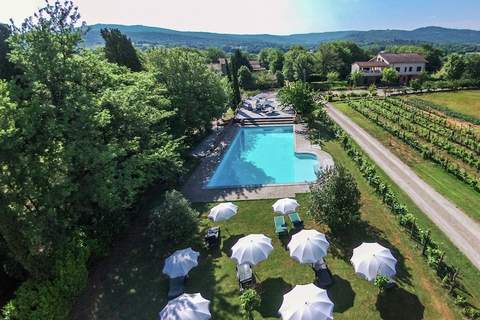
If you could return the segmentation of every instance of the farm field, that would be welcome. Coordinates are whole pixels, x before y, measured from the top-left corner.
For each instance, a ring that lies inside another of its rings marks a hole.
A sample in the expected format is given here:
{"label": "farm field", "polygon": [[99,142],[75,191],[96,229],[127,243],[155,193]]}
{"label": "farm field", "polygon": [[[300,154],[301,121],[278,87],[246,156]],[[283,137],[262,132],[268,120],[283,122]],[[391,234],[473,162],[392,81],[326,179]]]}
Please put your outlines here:
{"label": "farm field", "polygon": [[480,120],[480,90],[467,90],[469,91],[447,92],[433,93],[429,94],[413,95],[411,96],[413,97],[432,102],[438,104],[451,110],[457,112],[474,117]]}
{"label": "farm field", "polygon": [[[328,292],[335,304],[334,319],[358,319],[359,313],[366,319],[460,319],[457,309],[453,307],[451,301],[431,270],[385,207],[339,144],[335,141],[326,141],[323,146],[340,163],[346,166],[356,178],[362,195],[362,222],[350,235],[331,239],[332,246],[326,259],[334,275],[335,283]],[[201,251],[200,266],[192,270],[186,292],[200,292],[211,301],[212,319],[241,319],[238,285],[235,278],[235,266],[229,257],[231,247],[239,237],[253,233],[263,233],[273,239],[274,250],[269,258],[254,269],[262,302],[254,314],[254,319],[275,319],[284,293],[294,285],[308,283],[313,280],[313,273],[308,266],[303,266],[292,260],[274,233],[271,206],[274,200],[238,201],[239,214],[227,222],[222,223],[222,248],[214,253],[201,249],[199,236],[193,246]],[[134,239],[128,239],[126,248],[122,248],[125,254],[114,255],[101,274],[99,283],[92,283],[75,308],[74,319],[84,319],[87,314],[90,318],[109,319],[153,319],[166,302],[167,282],[161,272],[164,253],[153,255],[146,240],[139,233],[134,235]],[[374,286],[355,275],[349,261],[353,248],[363,241],[378,241],[392,249],[399,262],[399,290],[383,297],[378,298],[378,291]],[[306,223],[306,227],[325,231],[323,226],[315,224],[306,214],[308,195],[296,195],[301,206],[299,213]],[[202,228],[214,225],[205,216],[214,204],[194,204],[202,214]],[[409,306],[406,311],[405,304]]]}
{"label": "farm field", "polygon": [[[445,167],[422,156],[422,151],[414,148],[407,144],[405,140],[400,138],[389,132],[358,111],[344,103],[336,103],[336,107],[380,141],[391,150],[417,173],[421,178],[454,203],[466,213],[475,219],[480,220],[480,193],[452,173],[447,171]],[[470,176],[478,179],[478,168],[473,167],[460,158],[461,152],[465,152],[470,155],[473,164],[479,159],[477,152],[471,152],[465,148],[456,144],[451,145],[458,147],[462,151],[457,154],[450,149],[450,153],[439,147],[421,140],[421,143],[437,153],[433,156],[445,158],[446,163],[450,163],[470,174]],[[379,119],[386,122],[384,125],[393,125],[392,128],[398,127],[393,122],[380,116]],[[427,131],[426,135],[431,134],[431,139],[440,137]],[[376,117],[377,113],[371,111],[367,115]],[[361,110],[365,115],[368,110],[365,108]],[[443,146],[439,141],[435,141],[439,146]],[[408,132],[402,128],[402,133]],[[412,135],[404,134],[407,138]],[[411,122],[406,124],[411,127]],[[397,122],[397,118],[392,119]],[[377,110],[379,113],[383,110]]]}

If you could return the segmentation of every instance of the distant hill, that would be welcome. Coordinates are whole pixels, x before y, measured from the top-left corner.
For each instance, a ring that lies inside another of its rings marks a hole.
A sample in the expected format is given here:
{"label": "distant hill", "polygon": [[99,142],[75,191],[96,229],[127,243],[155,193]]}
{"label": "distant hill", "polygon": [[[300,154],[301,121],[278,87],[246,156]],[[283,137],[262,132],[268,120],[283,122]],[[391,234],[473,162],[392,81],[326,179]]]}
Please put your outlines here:
{"label": "distant hill", "polygon": [[288,47],[294,44],[300,44],[311,48],[322,42],[334,40],[351,40],[361,44],[410,43],[426,42],[443,45],[460,44],[467,44],[480,45],[480,31],[461,29],[452,29],[437,27],[425,27],[410,31],[400,30],[344,31],[319,33],[297,34],[284,36],[263,34],[250,35],[225,34],[202,32],[190,32],[178,31],[162,28],[137,25],[132,26],[109,24],[98,24],[89,26],[89,30],[85,37],[86,46],[91,47],[103,45],[103,40],[100,34],[100,28],[118,28],[130,38],[138,47],[155,45],[172,46],[187,46],[200,48],[213,47],[221,47],[227,50],[239,47],[251,50],[256,50],[265,47]]}

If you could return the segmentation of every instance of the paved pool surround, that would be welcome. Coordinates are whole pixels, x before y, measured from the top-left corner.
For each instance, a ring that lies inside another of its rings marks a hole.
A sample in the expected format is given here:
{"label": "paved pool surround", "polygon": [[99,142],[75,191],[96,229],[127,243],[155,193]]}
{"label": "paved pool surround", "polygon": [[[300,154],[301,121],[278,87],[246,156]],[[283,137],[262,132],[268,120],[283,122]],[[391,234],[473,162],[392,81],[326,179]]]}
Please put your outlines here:
{"label": "paved pool surround", "polygon": [[[182,189],[182,193],[192,202],[205,202],[266,199],[272,199],[288,197],[294,197],[298,193],[305,193],[309,191],[309,185],[305,183],[285,184],[265,185],[233,187],[214,189],[205,187],[211,177],[222,160],[223,155],[241,127],[237,124],[231,124],[223,129],[224,131],[221,137],[217,143],[216,149],[209,155],[203,158],[200,163],[185,183]],[[295,146],[295,153],[307,153],[314,154],[321,163],[329,162],[333,163],[332,157],[318,146],[312,144],[308,139],[305,126],[301,124],[294,124]]]}

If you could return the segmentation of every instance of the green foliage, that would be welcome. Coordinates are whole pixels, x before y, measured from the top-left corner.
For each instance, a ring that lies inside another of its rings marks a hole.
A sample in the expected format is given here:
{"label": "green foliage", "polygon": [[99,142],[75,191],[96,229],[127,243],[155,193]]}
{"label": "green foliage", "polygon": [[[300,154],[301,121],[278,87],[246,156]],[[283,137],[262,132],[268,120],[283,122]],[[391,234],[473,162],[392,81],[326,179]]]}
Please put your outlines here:
{"label": "green foliage", "polygon": [[449,80],[456,80],[460,79],[463,75],[466,67],[464,58],[462,55],[454,53],[447,56],[447,58],[441,70],[440,71],[440,75],[444,77]]}
{"label": "green foliage", "polygon": [[334,233],[347,229],[360,220],[360,213],[359,211],[361,206],[360,199],[361,195],[353,176],[342,166],[338,165],[333,169],[329,169],[319,174],[317,181],[309,187],[311,192],[308,212],[316,221],[328,225]]}
{"label": "green foliage", "polygon": [[275,77],[277,82],[277,86],[281,88],[285,86],[285,78],[282,72],[283,71],[278,70],[275,74]]}
{"label": "green foliage", "polygon": [[284,59],[284,54],[280,49],[274,48],[266,48],[261,50],[258,56],[259,61],[261,65],[267,69],[274,75],[277,71],[281,71],[283,69]]}
{"label": "green foliage", "polygon": [[88,277],[87,262],[90,254],[88,248],[84,242],[82,235],[78,235],[60,252],[61,256],[54,266],[52,272],[56,276],[51,280],[46,280],[38,281],[30,279],[23,283],[17,290],[14,298],[3,309],[3,319],[8,320],[39,319],[45,319],[58,320],[69,319],[69,315],[71,307],[79,293],[86,287]]}
{"label": "green foliage", "polygon": [[309,85],[303,82],[297,81],[298,82],[289,83],[283,88],[279,90],[278,95],[279,100],[283,105],[288,106],[292,106],[297,113],[303,116],[308,116],[314,110],[315,104],[313,91],[310,89]]}
{"label": "green foliage", "polygon": [[359,85],[361,80],[363,76],[361,72],[359,70],[355,70],[357,71],[352,72],[350,76],[350,80],[351,80],[353,86],[355,87]]}
{"label": "green foliage", "polygon": [[233,55],[231,59],[231,66],[230,70],[231,72],[231,81],[233,93],[233,103],[236,107],[241,101],[241,97],[239,81],[238,76],[238,72],[241,66],[242,66],[242,62],[244,59],[242,54],[240,50],[238,49],[236,50],[235,50]]}
{"label": "green foliage", "polygon": [[259,307],[261,302],[261,298],[259,294],[253,289],[248,289],[244,291],[240,297],[240,301],[242,309],[244,313],[248,318],[252,318],[252,313],[254,309]]}
{"label": "green foliage", "polygon": [[339,80],[340,79],[340,75],[339,72],[335,71],[331,71],[329,72],[328,72],[327,76],[327,80],[330,82],[334,82]]}
{"label": "green foliage", "polygon": [[383,82],[388,85],[392,85],[397,83],[399,79],[399,75],[397,71],[391,68],[384,68],[382,72],[382,79],[381,77],[382,82]]}
{"label": "green foliage", "polygon": [[204,62],[204,58],[196,51],[181,48],[165,49],[156,48],[146,52],[145,57],[147,69],[154,73],[159,84],[166,88],[171,103],[169,109],[176,114],[172,119],[171,126],[176,136],[185,136],[190,139],[210,128],[212,119],[220,117],[226,110],[228,103],[227,85],[219,74],[211,70]]}
{"label": "green foliage", "polygon": [[7,25],[0,23],[0,79],[5,79],[7,80],[11,78],[15,75],[15,69],[13,64],[9,61],[8,54],[10,53],[10,49],[7,40],[10,36],[11,33],[9,28]]}
{"label": "green foliage", "polygon": [[288,81],[301,81],[306,82],[314,69],[314,59],[313,55],[306,51],[303,47],[297,46],[293,47],[286,53],[284,58],[283,73]]}
{"label": "green foliage", "polygon": [[378,288],[381,293],[384,292],[389,281],[389,278],[381,275],[377,275],[377,276],[374,280],[374,285]]}
{"label": "green foliage", "polygon": [[241,66],[239,70],[238,71],[238,81],[241,88],[248,90],[254,89],[255,87],[255,81],[249,69],[245,66]]}
{"label": "green foliage", "polygon": [[123,34],[117,29],[102,29],[101,34],[105,42],[104,52],[106,57],[109,62],[117,64],[128,68],[133,71],[137,72],[141,70],[142,66],[140,60],[134,47],[131,41],[127,36]]}
{"label": "green foliage", "polygon": [[472,53],[474,54],[469,54],[465,56],[465,72],[464,77],[468,79],[479,80],[480,80],[480,53]]}
{"label": "green foliage", "polygon": [[315,54],[316,62],[316,70],[325,77],[328,77],[328,73],[333,72],[338,72],[340,78],[345,79],[350,74],[351,68],[351,64],[356,61],[361,61],[367,59],[368,57],[364,51],[356,44],[350,41],[333,41],[321,44]]}
{"label": "green foliage", "polygon": [[377,94],[377,88],[375,84],[371,84],[368,88],[369,95],[372,97],[376,96]]}
{"label": "green foliage", "polygon": [[222,49],[218,48],[208,48],[204,53],[206,57],[206,62],[209,63],[218,63],[219,58],[226,58],[226,54],[225,53]]}
{"label": "green foliage", "polygon": [[154,246],[158,248],[176,248],[182,245],[187,245],[198,231],[198,219],[199,213],[190,207],[190,203],[186,200],[180,192],[174,190],[166,192],[163,203],[152,211],[148,228],[148,232]]}
{"label": "green foliage", "polygon": [[410,80],[410,84],[411,88],[415,91],[418,91],[422,89],[422,84],[420,80],[419,79],[415,79],[411,81]]}

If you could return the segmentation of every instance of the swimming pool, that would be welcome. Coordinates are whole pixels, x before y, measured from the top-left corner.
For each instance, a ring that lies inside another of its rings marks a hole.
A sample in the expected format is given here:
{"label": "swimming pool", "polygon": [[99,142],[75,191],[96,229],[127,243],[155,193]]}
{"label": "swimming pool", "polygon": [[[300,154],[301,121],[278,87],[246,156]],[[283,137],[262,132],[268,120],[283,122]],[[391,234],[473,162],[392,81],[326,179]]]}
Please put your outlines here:
{"label": "swimming pool", "polygon": [[311,182],[316,179],[315,169],[318,164],[318,159],[314,154],[304,153],[295,153],[295,143],[294,126],[281,126],[245,127],[240,129],[229,148],[224,155],[222,160],[209,180],[206,186],[207,188],[230,187],[275,184],[289,184]]}

